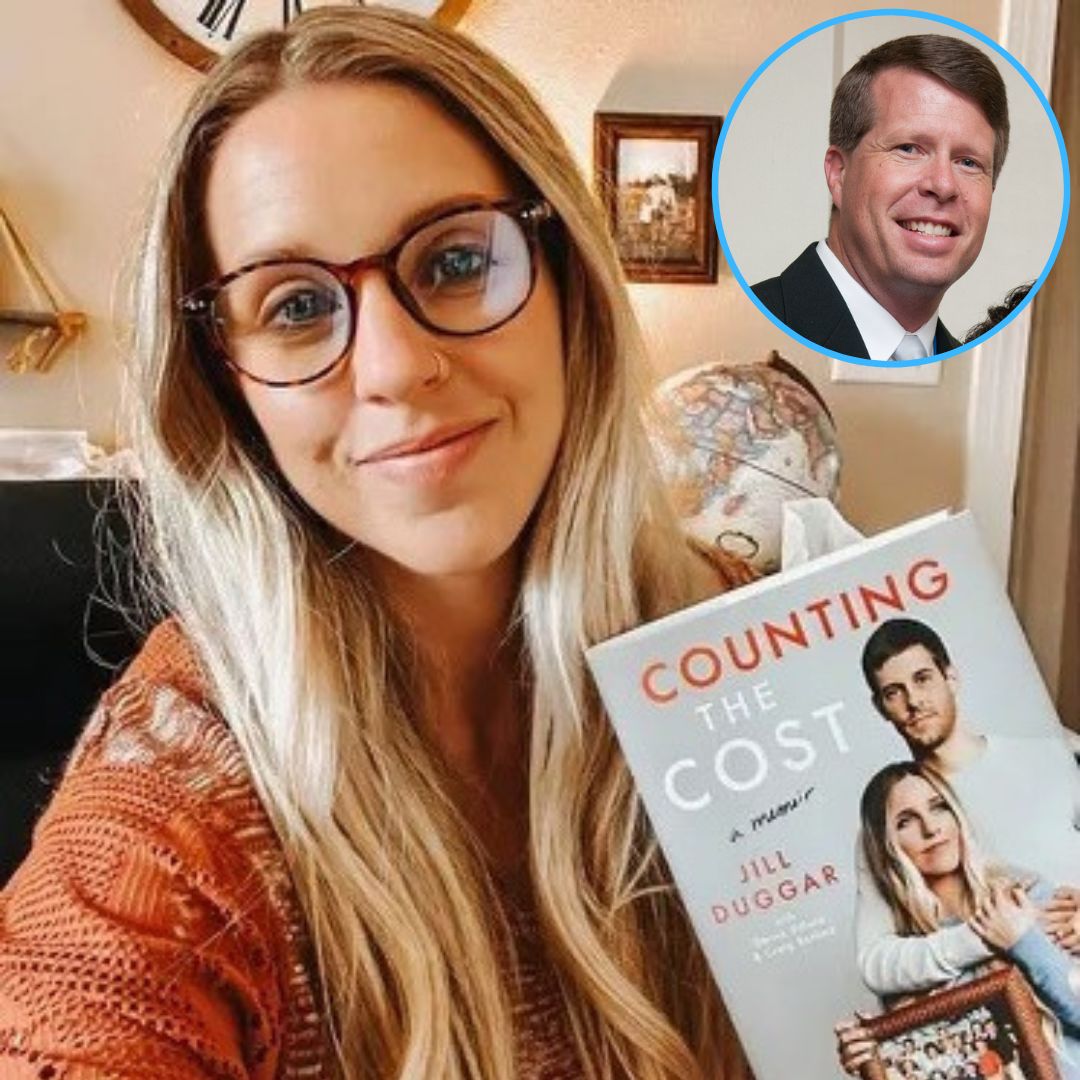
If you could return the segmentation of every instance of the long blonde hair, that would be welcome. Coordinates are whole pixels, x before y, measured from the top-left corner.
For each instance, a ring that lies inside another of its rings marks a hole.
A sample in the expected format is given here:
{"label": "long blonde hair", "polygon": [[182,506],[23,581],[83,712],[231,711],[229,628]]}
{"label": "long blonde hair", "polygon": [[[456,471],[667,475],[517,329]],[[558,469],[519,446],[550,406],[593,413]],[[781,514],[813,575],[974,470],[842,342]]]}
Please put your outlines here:
{"label": "long blonde hair", "polygon": [[964,918],[974,914],[979,902],[988,896],[994,880],[1009,878],[1005,870],[989,863],[982,852],[969,820],[947,780],[931,766],[919,761],[899,761],[884,766],[866,785],[861,804],[862,844],[868,867],[882,895],[889,903],[898,932],[905,935],[926,935],[942,927],[948,918],[939,899],[929,887],[920,871],[894,841],[888,815],[889,794],[903,780],[912,777],[923,780],[940,796],[958,825],[960,856],[958,868],[963,888]]}
{"label": "long blonde hair", "polygon": [[688,1078],[726,1076],[735,1052],[721,1007],[583,662],[584,647],[697,598],[700,574],[656,482],[637,414],[643,377],[640,346],[610,238],[561,138],[523,86],[487,53],[457,34],[397,13],[324,8],[250,41],[215,68],[193,99],[161,169],[135,285],[136,444],[146,471],[145,516],[167,606],[179,615],[210,676],[216,703],[246,755],[254,782],[279,833],[310,931],[330,1031],[343,1075],[510,1079],[515,1074],[513,1022],[505,959],[507,936],[484,857],[453,801],[445,769],[414,724],[423,675],[409,637],[363,570],[363,552],[337,559],[342,541],[289,491],[239,395],[176,314],[177,298],[213,274],[202,218],[205,178],[215,147],[236,118],[284,87],[307,82],[391,80],[426,92],[488,144],[526,184],[549,200],[562,223],[563,250],[550,257],[561,291],[568,408],[563,443],[527,533],[515,623],[531,695],[530,864],[538,912],[585,1072],[589,1077]]}

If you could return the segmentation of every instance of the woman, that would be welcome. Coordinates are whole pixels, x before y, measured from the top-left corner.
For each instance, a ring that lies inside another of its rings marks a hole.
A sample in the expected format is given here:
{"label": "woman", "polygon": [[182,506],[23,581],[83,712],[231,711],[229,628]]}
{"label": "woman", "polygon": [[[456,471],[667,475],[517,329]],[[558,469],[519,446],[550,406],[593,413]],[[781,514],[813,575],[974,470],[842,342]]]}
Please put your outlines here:
{"label": "woman", "polygon": [[655,482],[637,415],[639,349],[615,257],[596,207],[555,130],[516,79],[466,39],[403,15],[324,9],[250,42],[220,65],[196,94],[164,164],[144,244],[136,294],[138,449],[146,471],[146,522],[169,620],[100,707],[0,909],[0,1060],[34,1076],[43,1064],[77,1077],[123,1066],[131,1076],[739,1077],[737,1047],[583,663],[583,647],[729,585],[743,574],[688,549]]}
{"label": "woman", "polygon": [[[1080,1077],[1080,970],[1068,953],[1055,945],[1040,926],[1038,904],[1049,899],[1052,892],[1043,883],[986,862],[949,783],[928,765],[912,760],[885,765],[868,783],[861,802],[862,843],[866,861],[877,887],[891,907],[897,933],[905,936],[929,934],[946,925],[966,921],[985,943],[1016,965],[1024,973],[1044,1007],[1055,1017],[1052,1036],[1064,1080]],[[846,1070],[854,1073],[876,1053],[876,1044],[858,1020],[838,1027],[841,1060]],[[971,979],[981,972],[969,971],[963,978]]]}

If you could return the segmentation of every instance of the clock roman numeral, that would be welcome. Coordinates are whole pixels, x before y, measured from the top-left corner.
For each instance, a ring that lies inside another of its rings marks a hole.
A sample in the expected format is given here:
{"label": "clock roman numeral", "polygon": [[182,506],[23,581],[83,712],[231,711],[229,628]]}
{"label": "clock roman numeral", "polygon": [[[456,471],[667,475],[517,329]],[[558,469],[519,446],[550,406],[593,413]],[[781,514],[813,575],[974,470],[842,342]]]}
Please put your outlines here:
{"label": "clock roman numeral", "polygon": [[291,20],[301,14],[303,10],[303,0],[283,0],[283,25],[287,25]]}
{"label": "clock roman numeral", "polygon": [[[220,33],[227,40],[231,40],[244,7],[247,0],[207,0],[202,10],[198,16],[198,22],[212,33]],[[224,30],[221,30],[222,23],[228,20]]]}

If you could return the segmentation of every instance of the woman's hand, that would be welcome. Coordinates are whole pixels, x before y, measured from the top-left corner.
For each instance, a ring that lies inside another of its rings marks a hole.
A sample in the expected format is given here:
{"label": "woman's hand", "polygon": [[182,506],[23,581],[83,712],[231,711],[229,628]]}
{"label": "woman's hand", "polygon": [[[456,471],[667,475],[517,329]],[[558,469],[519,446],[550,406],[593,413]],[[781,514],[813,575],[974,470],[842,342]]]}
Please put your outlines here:
{"label": "woman's hand", "polygon": [[1048,935],[1057,945],[1080,957],[1080,889],[1067,886],[1058,888],[1044,907],[1041,916],[1042,925]]}
{"label": "woman's hand", "polygon": [[863,1025],[866,1018],[857,1014],[851,1019],[837,1024],[835,1028],[837,1039],[837,1051],[841,1066],[850,1075],[858,1075],[862,1067],[877,1057],[878,1043]]}
{"label": "woman's hand", "polygon": [[988,894],[979,904],[974,915],[969,920],[969,924],[988,945],[1002,951],[1010,950],[1030,928],[1036,924],[1039,913],[1026,891],[1021,885],[1004,881],[996,881],[991,886]]}

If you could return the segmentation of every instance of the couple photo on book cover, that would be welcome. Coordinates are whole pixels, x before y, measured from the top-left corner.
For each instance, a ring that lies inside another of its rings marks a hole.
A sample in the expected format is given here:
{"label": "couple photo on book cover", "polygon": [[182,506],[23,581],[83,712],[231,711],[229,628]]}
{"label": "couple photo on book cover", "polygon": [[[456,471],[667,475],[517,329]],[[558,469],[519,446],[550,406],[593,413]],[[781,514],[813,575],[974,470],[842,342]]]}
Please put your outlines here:
{"label": "couple photo on book cover", "polygon": [[[855,924],[858,965],[865,984],[889,1006],[914,1005],[896,1020],[910,1019],[911,1025],[879,1039],[857,1017],[838,1027],[840,1060],[851,1073],[866,1065],[888,1080],[924,1076],[931,1080],[990,1078],[1010,1080],[1047,1075],[1045,1043],[1063,1080],[1080,1077],[1080,811],[1076,770],[1053,737],[1018,739],[983,733],[958,716],[957,675],[945,644],[932,627],[916,619],[891,619],[879,625],[863,649],[862,668],[875,707],[905,741],[912,758],[887,763],[869,779],[861,797]],[[1018,1021],[978,999],[928,1001],[943,987],[971,986],[1003,964],[1014,965],[1031,991],[1036,1023],[1018,1031]],[[1038,776],[1054,819],[1031,820],[1025,808],[1026,784]]]}
{"label": "couple photo on book cover", "polygon": [[1078,1080],[1080,1076],[1080,765],[1056,715],[996,571],[978,540],[970,515],[934,516],[823,556],[597,646],[588,658],[674,876],[758,1080],[841,1080]]}

